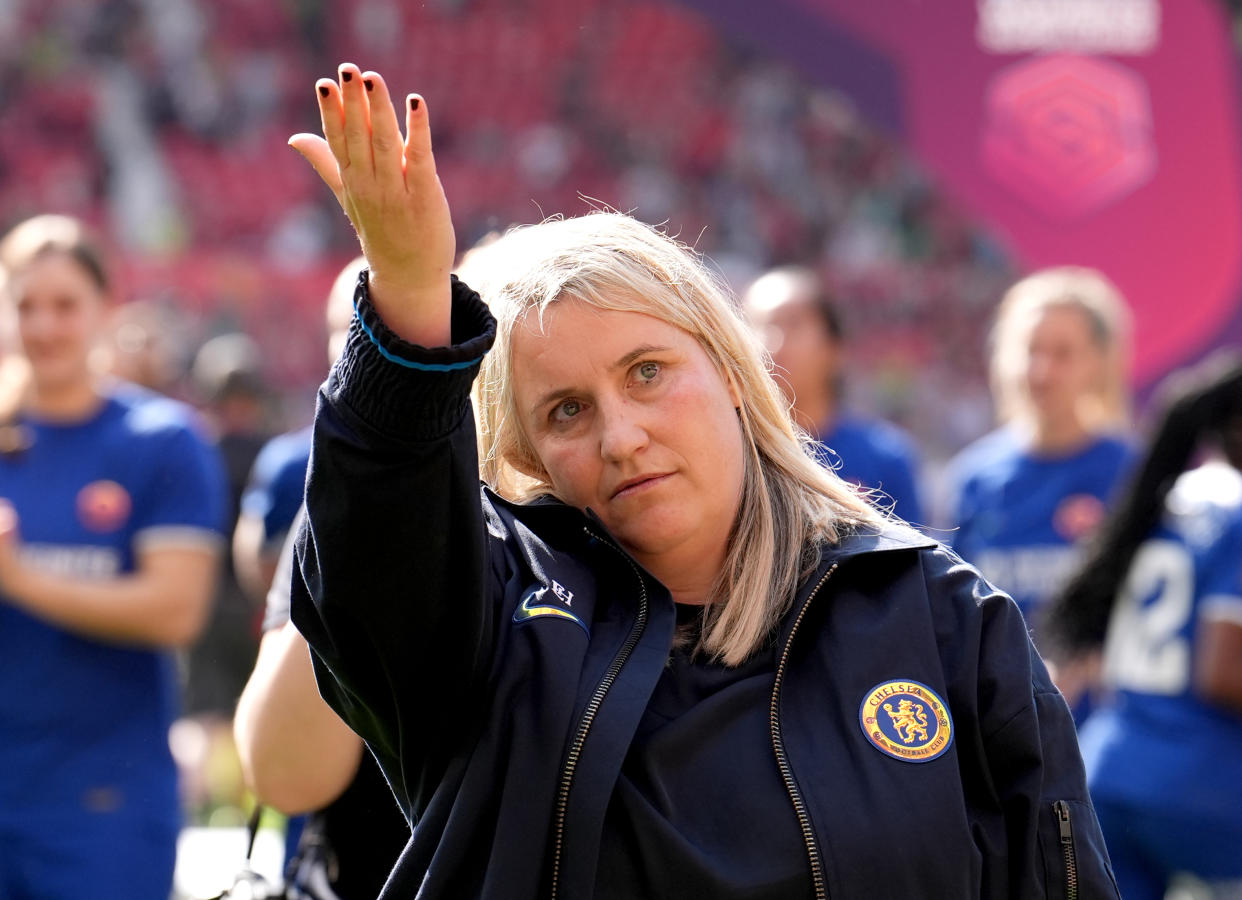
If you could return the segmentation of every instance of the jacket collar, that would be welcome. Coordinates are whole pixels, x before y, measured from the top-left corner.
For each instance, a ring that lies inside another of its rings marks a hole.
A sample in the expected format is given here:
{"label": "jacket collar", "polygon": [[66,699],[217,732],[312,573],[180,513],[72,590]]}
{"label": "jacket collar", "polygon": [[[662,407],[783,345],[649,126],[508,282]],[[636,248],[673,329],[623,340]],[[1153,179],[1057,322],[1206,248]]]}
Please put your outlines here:
{"label": "jacket collar", "polygon": [[[904,523],[893,521],[887,521],[876,527],[846,533],[836,543],[824,545],[817,573],[807,584],[812,585],[833,565],[855,556],[868,553],[926,549],[936,546],[937,542]],[[523,503],[511,502],[484,486],[483,493],[492,503],[508,510],[511,514],[533,526],[554,529],[564,534],[582,535],[584,528],[589,527],[593,533],[625,552],[594,511],[588,509],[585,513],[549,495],[544,495]],[[810,588],[805,585],[799,592],[799,602]]]}
{"label": "jacket collar", "polygon": [[790,636],[797,618],[810,599],[817,586],[821,584],[832,569],[845,563],[852,558],[873,553],[884,553],[928,549],[937,546],[937,542],[904,523],[887,521],[879,526],[845,534],[835,543],[825,545],[821,553],[820,563],[813,574],[800,585],[791,608],[785,615],[780,626],[780,641],[782,646]]}
{"label": "jacket collar", "polygon": [[888,521],[876,528],[871,528],[846,534],[835,544],[826,545],[822,555],[826,566],[841,562],[847,558],[865,553],[925,549],[935,547],[937,542],[904,523]]}
{"label": "jacket collar", "polygon": [[[847,533],[834,543],[824,545],[817,571],[798,588],[793,606],[793,615],[788,615],[782,628],[784,632],[822,578],[832,567],[864,554],[922,550],[937,546],[937,542],[904,523],[886,520],[881,525]],[[591,509],[583,512],[551,496],[542,496],[523,503],[510,502],[484,486],[484,494],[493,503],[504,508],[525,523],[541,532],[545,529],[554,530],[563,540],[584,539],[587,528],[596,537],[612,544],[614,548],[632,558],[609,532],[604,524]],[[635,561],[635,565],[655,584],[660,583]]]}

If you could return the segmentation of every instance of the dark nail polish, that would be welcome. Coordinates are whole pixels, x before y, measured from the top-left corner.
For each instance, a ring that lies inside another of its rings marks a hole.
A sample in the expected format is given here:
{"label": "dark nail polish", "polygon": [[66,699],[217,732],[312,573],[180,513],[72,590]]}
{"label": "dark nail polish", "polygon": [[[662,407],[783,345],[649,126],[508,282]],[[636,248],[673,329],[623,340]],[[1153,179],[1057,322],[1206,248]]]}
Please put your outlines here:
{"label": "dark nail polish", "polygon": [[324,86],[321,86],[317,89],[322,97],[328,97],[330,92],[328,87]]}
{"label": "dark nail polish", "polygon": [[341,77],[344,82],[348,82],[352,80],[352,73],[346,70],[341,72]]}
{"label": "dark nail polish", "polygon": [[373,89],[373,81],[370,79],[365,79],[363,83],[364,83],[365,89],[370,93]]}
{"label": "dark nail polish", "polygon": [[419,108],[420,100],[416,97],[411,97],[410,100],[410,107],[412,111],[417,111]]}

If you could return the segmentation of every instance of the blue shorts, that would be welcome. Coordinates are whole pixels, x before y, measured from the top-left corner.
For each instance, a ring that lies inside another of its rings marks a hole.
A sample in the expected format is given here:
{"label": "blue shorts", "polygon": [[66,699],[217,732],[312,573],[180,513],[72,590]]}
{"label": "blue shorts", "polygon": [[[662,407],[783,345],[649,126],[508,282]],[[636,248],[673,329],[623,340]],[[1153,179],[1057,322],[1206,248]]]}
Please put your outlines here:
{"label": "blue shorts", "polygon": [[37,827],[28,822],[15,827],[13,823],[0,824],[0,898],[12,900],[168,900],[173,884],[178,828],[144,821],[120,820],[116,816],[83,814],[63,820],[63,827],[54,827],[49,820],[38,821]]}

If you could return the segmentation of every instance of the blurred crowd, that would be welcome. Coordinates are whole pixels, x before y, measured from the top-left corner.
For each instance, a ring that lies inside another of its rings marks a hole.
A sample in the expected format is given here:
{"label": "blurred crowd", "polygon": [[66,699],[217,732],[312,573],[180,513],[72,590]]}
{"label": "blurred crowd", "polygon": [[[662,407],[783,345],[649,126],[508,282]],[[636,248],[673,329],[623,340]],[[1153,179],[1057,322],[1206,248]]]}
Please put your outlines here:
{"label": "blurred crowd", "polygon": [[318,130],[307,86],[347,58],[384,72],[395,90],[416,89],[430,99],[441,179],[453,200],[460,247],[499,227],[606,205],[667,227],[711,257],[738,290],[770,264],[796,263],[816,266],[842,299],[862,366],[851,384],[854,404],[903,423],[938,461],[984,430],[989,419],[980,359],[986,313],[1013,274],[1002,250],[937,191],[894,142],[870,129],[839,94],[812,88],[787,67],[726,42],[696,15],[667,3],[614,0],[451,0],[413,5],[387,0],[272,3],[115,0],[93,4],[13,1],[0,6],[0,52],[6,78],[0,96],[0,208],[7,223],[47,209],[78,215],[118,243],[123,294],[148,309],[133,311],[127,347],[140,346],[143,326],[183,372],[194,343],[230,330],[244,330],[262,346],[264,378],[304,416],[306,389],[321,377],[315,304],[353,247],[347,222],[284,142],[292,132]]}

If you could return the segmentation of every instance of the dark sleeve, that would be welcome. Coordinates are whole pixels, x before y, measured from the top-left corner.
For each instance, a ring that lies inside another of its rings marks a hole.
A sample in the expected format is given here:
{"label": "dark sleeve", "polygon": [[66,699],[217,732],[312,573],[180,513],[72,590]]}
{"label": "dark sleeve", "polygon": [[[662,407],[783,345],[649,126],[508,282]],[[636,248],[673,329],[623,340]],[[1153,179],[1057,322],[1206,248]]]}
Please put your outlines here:
{"label": "dark sleeve", "polygon": [[298,533],[291,599],[292,620],[309,643],[322,696],[372,748],[409,816],[434,784],[468,726],[490,653],[492,605],[469,388],[495,333],[495,322],[477,294],[453,278],[452,346],[428,349],[404,342],[385,326],[368,299],[364,272],[355,295],[356,313],[345,349],[319,393],[306,495],[307,518]]}
{"label": "dark sleeve", "polygon": [[1029,639],[1024,620],[1012,599],[990,587],[972,568],[959,564],[957,574],[967,573],[980,617],[977,680],[977,704],[987,776],[1004,816],[1008,849],[1009,897],[1020,898],[1060,898],[1073,895],[1069,885],[1076,884],[1079,898],[1118,898],[1118,894],[1099,825],[1087,791],[1084,769],[1070,712]]}

